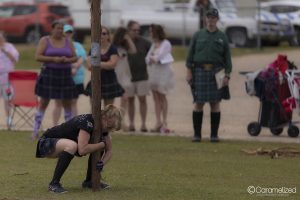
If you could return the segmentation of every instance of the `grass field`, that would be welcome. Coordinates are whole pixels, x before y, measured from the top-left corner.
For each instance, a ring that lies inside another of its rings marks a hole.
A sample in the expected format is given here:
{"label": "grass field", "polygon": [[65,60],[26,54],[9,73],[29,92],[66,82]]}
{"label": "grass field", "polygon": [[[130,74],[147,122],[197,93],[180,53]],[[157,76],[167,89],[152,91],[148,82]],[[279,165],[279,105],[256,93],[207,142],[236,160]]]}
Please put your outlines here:
{"label": "grass field", "polygon": [[249,194],[246,189],[250,186],[269,188],[278,188],[283,187],[300,189],[300,175],[299,170],[300,158],[286,158],[272,159],[268,156],[250,156],[242,153],[240,149],[275,148],[286,146],[297,147],[296,144],[285,144],[250,142],[225,141],[218,144],[213,144],[207,141],[198,144],[191,143],[189,138],[153,136],[138,136],[118,134],[113,136],[113,157],[111,161],[104,169],[103,176],[104,180],[112,185],[110,189],[97,192],[81,189],[81,183],[85,176],[87,157],[79,158],[74,158],[69,168],[62,179],[62,184],[70,192],[59,195],[47,192],[47,186],[52,176],[56,161],[51,159],[35,159],[35,142],[29,141],[29,132],[11,132],[1,131],[0,146],[1,150],[0,175],[0,200],[14,200],[25,199],[36,200],[41,199],[78,200],[87,199],[92,200],[96,199],[111,200],[222,200],[279,199],[300,199],[299,193],[282,196],[278,194],[274,195]]}
{"label": "grass field", "polygon": [[[200,144],[191,143],[190,138],[151,136],[138,136],[117,134],[113,137],[114,155],[110,163],[104,168],[103,179],[111,185],[111,189],[94,193],[89,190],[81,190],[81,183],[84,179],[87,160],[86,157],[74,159],[62,180],[63,186],[70,192],[62,195],[50,194],[47,190],[47,186],[52,176],[56,160],[34,158],[36,144],[29,140],[30,132],[12,132],[0,131],[0,149],[2,153],[0,160],[0,200],[38,200],[42,199],[47,200],[53,199],[64,200],[98,199],[107,200],[221,200],[284,199],[295,200],[300,199],[300,175],[299,170],[300,158],[288,158],[272,159],[267,156],[249,156],[241,153],[241,149],[276,148],[284,146],[300,147],[296,144],[287,144],[231,141],[225,141],[218,144],[212,144],[206,141]],[[21,54],[20,61],[17,65],[16,69],[39,69],[40,63],[34,61],[35,46],[16,45]],[[298,189],[297,193],[288,195],[272,194],[249,194],[246,189],[250,186],[269,188],[294,188]],[[232,56],[241,56],[256,53],[269,53],[293,50],[297,48],[282,46],[278,48],[248,49],[232,49]],[[187,47],[175,46],[173,51],[176,62],[185,60]],[[89,45],[85,44],[87,50]]]}

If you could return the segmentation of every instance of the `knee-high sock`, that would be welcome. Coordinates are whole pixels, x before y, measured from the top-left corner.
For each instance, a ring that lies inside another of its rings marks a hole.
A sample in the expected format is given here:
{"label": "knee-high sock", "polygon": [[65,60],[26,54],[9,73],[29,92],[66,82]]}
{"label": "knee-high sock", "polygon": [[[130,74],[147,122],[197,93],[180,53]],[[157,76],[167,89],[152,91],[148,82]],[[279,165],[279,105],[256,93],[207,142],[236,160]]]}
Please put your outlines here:
{"label": "knee-high sock", "polygon": [[71,119],[73,117],[72,112],[71,110],[66,110],[65,109],[64,114],[65,121],[67,121]]}
{"label": "knee-high sock", "polygon": [[197,137],[201,137],[202,122],[203,116],[203,111],[193,111],[193,120],[194,136]]}
{"label": "knee-high sock", "polygon": [[51,184],[55,184],[59,183],[61,178],[63,175],[65,171],[68,167],[70,163],[74,156],[75,155],[70,154],[69,152],[63,151],[60,155],[58,159],[58,160],[54,173],[52,180],[50,183]]}
{"label": "knee-high sock", "polygon": [[220,122],[221,114],[220,112],[211,112],[211,137],[217,137],[218,135],[218,131]]}
{"label": "knee-high sock", "polygon": [[36,134],[37,134],[39,130],[44,116],[44,112],[42,111],[37,111],[35,115],[35,120],[33,132]]}

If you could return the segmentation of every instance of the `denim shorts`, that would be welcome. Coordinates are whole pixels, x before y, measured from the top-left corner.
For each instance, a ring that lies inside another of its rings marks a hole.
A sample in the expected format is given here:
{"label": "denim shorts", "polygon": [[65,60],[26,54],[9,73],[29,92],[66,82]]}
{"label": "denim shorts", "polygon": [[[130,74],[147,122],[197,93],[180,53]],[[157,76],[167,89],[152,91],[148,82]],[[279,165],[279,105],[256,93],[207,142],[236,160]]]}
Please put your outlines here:
{"label": "denim shorts", "polygon": [[36,155],[37,158],[43,158],[51,154],[55,151],[56,144],[59,139],[57,138],[47,138],[43,136],[39,139],[39,140],[37,144]]}

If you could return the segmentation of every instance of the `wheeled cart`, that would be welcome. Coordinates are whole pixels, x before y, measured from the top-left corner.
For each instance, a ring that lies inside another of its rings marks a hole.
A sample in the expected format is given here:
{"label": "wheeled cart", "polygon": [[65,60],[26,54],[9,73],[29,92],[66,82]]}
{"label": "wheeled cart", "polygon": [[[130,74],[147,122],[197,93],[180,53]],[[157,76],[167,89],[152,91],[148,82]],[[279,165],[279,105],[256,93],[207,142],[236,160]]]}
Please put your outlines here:
{"label": "wheeled cart", "polygon": [[280,102],[265,101],[261,101],[260,106],[259,112],[258,121],[249,123],[247,129],[248,133],[252,136],[257,136],[261,133],[261,128],[264,127],[269,128],[272,134],[275,135],[279,135],[283,132],[284,128],[284,127],[288,126],[288,128],[287,132],[290,137],[297,137],[299,134],[299,128],[292,123],[292,113],[285,113],[285,112]]}
{"label": "wheeled cart", "polygon": [[[249,123],[247,128],[248,132],[251,136],[255,136],[259,135],[262,127],[269,128],[273,135],[280,135],[283,131],[284,127],[287,126],[288,130],[287,132],[290,137],[297,137],[299,134],[299,128],[292,121],[292,111],[296,106],[300,109],[300,72],[292,62],[288,61],[286,56],[280,54],[277,59],[269,65],[263,70],[246,74],[247,79],[246,84],[246,92],[251,96],[257,96],[260,101],[260,107],[257,121]],[[291,100],[293,104],[287,103],[287,100]]]}

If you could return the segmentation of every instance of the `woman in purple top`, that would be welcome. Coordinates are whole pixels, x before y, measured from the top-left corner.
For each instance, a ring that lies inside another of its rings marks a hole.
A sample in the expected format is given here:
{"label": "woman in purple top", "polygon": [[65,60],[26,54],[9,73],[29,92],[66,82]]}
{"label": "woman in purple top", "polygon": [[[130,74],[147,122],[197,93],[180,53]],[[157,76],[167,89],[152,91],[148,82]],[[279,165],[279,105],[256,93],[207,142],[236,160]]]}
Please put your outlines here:
{"label": "woman in purple top", "polygon": [[45,36],[41,38],[38,44],[35,57],[37,61],[42,62],[43,65],[38,79],[36,85],[35,92],[40,98],[39,104],[37,112],[35,116],[35,122],[34,129],[32,135],[32,139],[36,139],[38,136],[38,132],[46,109],[51,99],[57,99],[61,100],[64,108],[66,121],[72,118],[71,105],[71,100],[78,96],[75,84],[72,78],[71,69],[71,63],[76,62],[77,59],[74,47],[73,48],[72,42],[68,38],[64,37],[63,30],[64,23],[57,21],[52,24],[52,32],[50,36]]}

